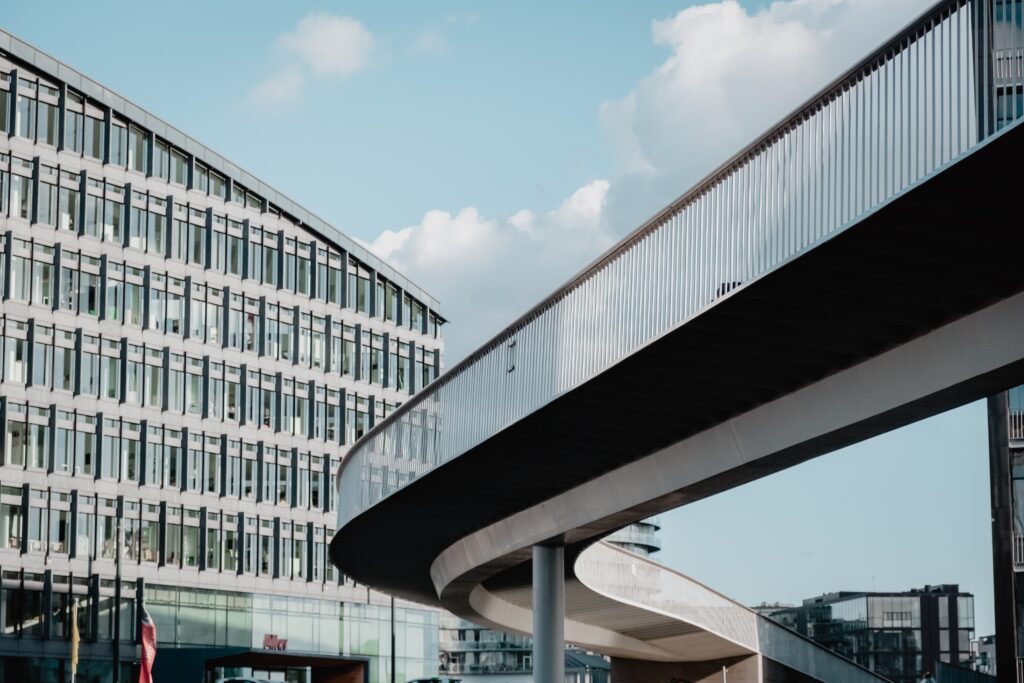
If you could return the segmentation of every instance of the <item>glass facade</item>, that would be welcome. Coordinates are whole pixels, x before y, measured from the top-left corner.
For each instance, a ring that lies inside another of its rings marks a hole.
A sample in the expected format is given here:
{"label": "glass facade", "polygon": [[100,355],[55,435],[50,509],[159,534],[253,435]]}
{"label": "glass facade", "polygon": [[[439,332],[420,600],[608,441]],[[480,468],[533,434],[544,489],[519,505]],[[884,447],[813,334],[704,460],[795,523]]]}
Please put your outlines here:
{"label": "glass facade", "polygon": [[[370,683],[390,681],[391,617],[380,596],[348,581],[329,563],[327,550],[334,528],[333,476],[351,444],[440,372],[443,344],[437,302],[334,229],[165,124],[131,120],[138,112],[84,77],[70,85],[34,66],[31,49],[18,42],[16,55],[0,52],[0,666],[0,680],[65,680],[68,662],[43,643],[69,639],[70,600],[76,598],[83,645],[79,681],[131,680],[139,598],[157,621],[160,647],[264,647],[266,634],[287,642],[289,652],[369,659]],[[437,660],[437,613],[400,604],[395,609],[395,660],[401,680],[433,676]]]}
{"label": "glass facade", "polygon": [[803,606],[761,611],[779,623],[793,629],[864,667],[896,683],[917,683],[925,671],[935,671],[937,662],[969,667],[971,663],[971,642],[974,638],[974,609],[973,596],[959,592],[956,585],[944,585],[898,594],[838,593],[805,600]]}

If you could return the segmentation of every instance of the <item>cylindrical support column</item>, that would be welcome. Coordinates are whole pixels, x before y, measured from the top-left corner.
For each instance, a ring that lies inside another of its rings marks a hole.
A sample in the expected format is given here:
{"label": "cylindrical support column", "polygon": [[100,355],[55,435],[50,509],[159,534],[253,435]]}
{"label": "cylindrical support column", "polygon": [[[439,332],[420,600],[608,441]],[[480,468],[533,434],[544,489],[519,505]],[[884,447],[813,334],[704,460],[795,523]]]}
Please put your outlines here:
{"label": "cylindrical support column", "polygon": [[533,683],[564,683],[564,547],[538,546],[532,548],[533,600]]}

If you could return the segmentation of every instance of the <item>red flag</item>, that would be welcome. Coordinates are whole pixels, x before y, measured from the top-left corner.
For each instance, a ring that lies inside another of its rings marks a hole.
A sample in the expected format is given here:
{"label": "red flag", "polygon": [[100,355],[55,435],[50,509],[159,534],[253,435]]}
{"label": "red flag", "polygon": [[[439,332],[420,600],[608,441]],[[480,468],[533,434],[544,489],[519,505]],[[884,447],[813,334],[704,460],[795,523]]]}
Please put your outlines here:
{"label": "red flag", "polygon": [[156,631],[154,622],[143,605],[141,609],[141,658],[139,683],[153,683],[152,669],[156,654]]}

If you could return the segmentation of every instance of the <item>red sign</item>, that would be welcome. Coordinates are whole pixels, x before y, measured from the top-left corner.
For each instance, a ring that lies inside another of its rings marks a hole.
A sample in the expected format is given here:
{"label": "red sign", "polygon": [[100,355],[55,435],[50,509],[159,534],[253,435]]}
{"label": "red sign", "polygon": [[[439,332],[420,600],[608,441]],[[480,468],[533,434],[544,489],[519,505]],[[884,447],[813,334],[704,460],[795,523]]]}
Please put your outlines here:
{"label": "red sign", "polygon": [[283,651],[287,649],[287,639],[283,639],[274,634],[265,634],[263,640],[263,649],[276,650]]}

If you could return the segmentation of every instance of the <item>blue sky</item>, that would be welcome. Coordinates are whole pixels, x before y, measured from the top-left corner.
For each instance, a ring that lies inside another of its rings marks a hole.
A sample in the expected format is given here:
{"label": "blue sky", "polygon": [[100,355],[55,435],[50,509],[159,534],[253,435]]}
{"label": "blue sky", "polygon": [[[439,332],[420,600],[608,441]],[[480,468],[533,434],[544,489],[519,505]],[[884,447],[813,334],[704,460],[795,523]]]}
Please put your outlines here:
{"label": "blue sky", "polygon": [[[5,7],[2,27],[85,73],[201,140],[387,257],[440,299],[446,316],[449,366],[496,331],[922,9],[927,0],[807,0],[775,3],[613,2],[267,2],[87,3],[38,1]],[[957,582],[977,595],[978,633],[993,631],[985,412],[979,403],[891,433],[665,515],[663,561],[744,602],[789,601],[832,590],[900,590],[928,583]]]}

